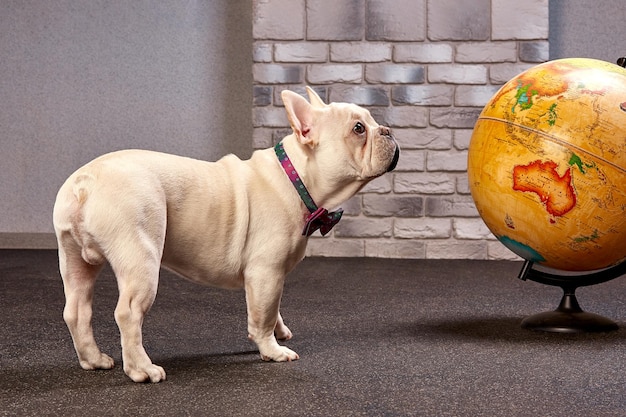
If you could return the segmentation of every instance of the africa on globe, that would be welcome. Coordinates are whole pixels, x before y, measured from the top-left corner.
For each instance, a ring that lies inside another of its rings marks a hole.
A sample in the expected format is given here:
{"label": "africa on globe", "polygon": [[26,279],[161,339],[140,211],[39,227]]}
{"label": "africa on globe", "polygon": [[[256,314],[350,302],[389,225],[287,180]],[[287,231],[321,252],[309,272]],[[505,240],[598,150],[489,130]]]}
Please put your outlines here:
{"label": "africa on globe", "polygon": [[610,63],[593,59],[574,58],[551,61],[531,68],[506,83],[484,107],[475,126],[468,151],[468,173],[470,189],[478,211],[491,232],[508,248],[524,259],[552,268],[569,271],[590,271],[609,267],[626,261],[626,69]]}

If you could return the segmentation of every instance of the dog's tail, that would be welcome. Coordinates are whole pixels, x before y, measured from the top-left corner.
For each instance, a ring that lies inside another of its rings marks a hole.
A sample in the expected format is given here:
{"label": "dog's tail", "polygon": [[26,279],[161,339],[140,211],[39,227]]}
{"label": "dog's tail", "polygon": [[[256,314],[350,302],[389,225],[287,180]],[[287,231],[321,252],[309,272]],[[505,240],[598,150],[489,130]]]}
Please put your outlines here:
{"label": "dog's tail", "polygon": [[72,234],[75,240],[82,247],[81,256],[86,263],[93,265],[98,265],[104,262],[105,259],[93,237],[83,229],[84,222],[83,215],[84,213],[83,208],[89,197],[94,185],[96,179],[91,173],[82,173],[76,177],[73,186],[73,193],[76,200],[77,206],[73,214],[75,217],[72,222]]}
{"label": "dog's tail", "polygon": [[89,174],[81,174],[71,177],[66,181],[58,192],[53,211],[53,223],[60,253],[68,254],[79,252],[82,259],[88,264],[97,265],[104,261],[104,257],[98,249],[98,246],[89,233],[84,228],[84,207],[93,188],[96,178]]}
{"label": "dog's tail", "polygon": [[82,207],[87,200],[90,190],[95,179],[93,175],[84,173],[77,176],[74,181],[73,188],[73,193],[75,197],[79,207]]}

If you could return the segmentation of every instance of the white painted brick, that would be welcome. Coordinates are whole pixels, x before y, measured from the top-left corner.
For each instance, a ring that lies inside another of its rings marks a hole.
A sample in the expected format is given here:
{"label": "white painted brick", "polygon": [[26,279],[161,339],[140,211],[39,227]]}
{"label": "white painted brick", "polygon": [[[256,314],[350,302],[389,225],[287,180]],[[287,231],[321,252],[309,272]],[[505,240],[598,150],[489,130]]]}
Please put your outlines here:
{"label": "white painted brick", "polygon": [[477,240],[482,239],[495,240],[495,238],[483,221],[479,218],[458,218],[453,221],[454,237],[457,239],[468,239]]}
{"label": "white painted brick", "polygon": [[519,57],[521,61],[536,63],[540,63],[549,60],[549,40],[540,40],[537,41],[520,42],[519,49]]}
{"label": "white painted brick", "polygon": [[410,171],[425,171],[425,155],[424,151],[414,150],[402,150],[395,172]]}
{"label": "white painted brick", "polygon": [[452,62],[453,54],[453,49],[451,45],[442,43],[428,44],[421,43],[419,44],[413,44],[399,43],[394,46],[393,52],[394,62],[401,62],[432,63],[448,63]]}
{"label": "white painted brick", "polygon": [[456,48],[455,61],[461,63],[486,63],[509,62],[515,62],[517,59],[517,46],[516,42],[475,42],[459,44]]}
{"label": "white painted brick", "polygon": [[335,257],[363,257],[365,254],[365,242],[360,239],[337,239],[326,236],[327,237],[310,238],[307,245],[306,256]]}
{"label": "white painted brick", "polygon": [[392,237],[393,219],[391,218],[377,218],[355,217],[348,217],[346,216],[334,227],[334,237],[356,237],[367,238]]}
{"label": "white painted brick", "polygon": [[467,152],[453,152],[429,151],[427,154],[427,162],[426,166],[428,171],[467,171]]}
{"label": "white painted brick", "polygon": [[277,62],[326,62],[328,57],[328,44],[323,42],[319,43],[313,42],[299,42],[297,43],[278,43],[274,44],[274,60]]}
{"label": "white painted brick", "polygon": [[401,85],[392,87],[392,100],[394,104],[403,105],[407,104],[411,105],[432,106],[448,106],[453,104],[453,86],[445,85],[417,85],[403,86]]}
{"label": "white painted brick", "polygon": [[455,176],[444,173],[396,173],[394,179],[394,192],[399,193],[437,194],[452,194],[455,190]]}
{"label": "white painted brick", "polygon": [[471,141],[472,133],[473,135],[473,130],[469,129],[454,129],[454,137],[453,141],[455,149],[462,150],[467,150]]}
{"label": "white painted brick", "polygon": [[307,66],[307,81],[314,84],[348,83],[358,83],[362,82],[363,76],[363,69],[362,65],[354,64],[327,64],[322,65],[311,65]]}
{"label": "white painted brick", "polygon": [[400,241],[392,239],[369,239],[365,241],[365,256],[368,257],[389,258],[404,259],[425,259],[425,243],[417,240],[402,240]]}
{"label": "white painted brick", "polygon": [[255,42],[253,49],[253,62],[266,63],[272,61],[272,56],[273,46],[271,43],[267,43]]}
{"label": "white painted brick", "polygon": [[385,195],[369,193],[363,195],[363,213],[369,217],[419,217],[423,215],[423,209],[424,201],[423,197],[414,195]]}
{"label": "white painted brick", "polygon": [[273,129],[267,128],[263,128],[260,127],[253,129],[253,149],[263,149],[271,147],[273,145],[272,140]]}
{"label": "white painted brick", "polygon": [[435,240],[426,242],[426,259],[459,259],[482,260],[487,259],[487,246],[486,242],[464,240],[466,241],[457,241],[452,239],[439,241]]}
{"label": "white painted brick", "polygon": [[422,149],[443,150],[452,148],[452,130],[448,129],[439,129],[428,128],[424,129],[394,129],[394,136],[402,149]]}
{"label": "white painted brick", "polygon": [[393,178],[393,174],[388,174],[377,178],[368,183],[361,191],[361,193],[377,193],[382,194],[391,192],[393,187],[392,188]]}
{"label": "white painted brick", "polygon": [[[422,128],[428,126],[429,119],[428,110],[427,108],[415,106],[392,106],[390,107],[380,107],[369,109],[372,115],[378,123],[394,128],[413,127]],[[395,128],[393,132],[395,135]]]}
{"label": "white painted brick", "polygon": [[491,85],[484,85],[476,86],[460,85],[456,87],[455,96],[455,106],[484,107],[500,88],[499,84],[495,86]]}
{"label": "white painted brick", "polygon": [[256,127],[284,127],[289,126],[288,120],[285,112],[284,108],[268,107],[253,107],[253,125]]}
{"label": "white painted brick", "polygon": [[503,84],[507,82],[524,71],[532,67],[537,64],[525,63],[505,63],[501,64],[495,64],[489,67],[489,78],[491,83],[496,84]]}
{"label": "white painted brick", "polygon": [[268,106],[272,104],[272,94],[273,88],[270,86],[259,85],[253,87],[253,106]]}
{"label": "white painted brick", "polygon": [[426,0],[367,0],[366,5],[367,12],[366,17],[367,24],[366,27],[366,37],[368,40],[405,41],[422,41],[425,39],[426,25]]}
{"label": "white painted brick", "polygon": [[381,62],[390,61],[392,53],[392,45],[385,43],[361,42],[332,42],[330,45],[330,59],[334,62],[356,62],[360,63]]}
{"label": "white painted brick", "polygon": [[432,108],[430,112],[430,121],[431,125],[441,128],[461,128],[465,129],[469,128],[473,128],[483,108],[465,107],[445,107],[443,108]]}
{"label": "white painted brick", "polygon": [[471,196],[447,195],[441,196],[430,196],[426,198],[425,211],[425,215],[433,217],[480,217]]}
{"label": "white painted brick", "polygon": [[457,193],[463,195],[468,195],[470,194],[469,181],[467,176],[466,175],[462,175],[457,178],[457,182],[456,189]]}
{"label": "white painted brick", "polygon": [[523,259],[517,255],[501,243],[498,241],[491,241],[487,243],[487,248],[488,258],[494,260],[502,260],[523,261]]}
{"label": "white painted brick", "polygon": [[443,239],[448,238],[452,235],[451,226],[451,220],[443,218],[434,219],[428,218],[401,218],[395,220],[394,229],[394,237],[402,239]]}
{"label": "white painted brick", "polygon": [[423,83],[425,79],[424,67],[420,65],[410,64],[372,64],[366,65],[365,72],[365,78],[367,82],[375,84],[375,83],[392,84],[416,84]]}
{"label": "white painted brick", "polygon": [[367,85],[355,85],[343,84],[341,85],[333,85],[330,90],[329,101],[332,102],[345,102],[352,103],[363,106],[389,106],[389,95],[386,87]]}
{"label": "white painted brick", "polygon": [[428,38],[431,40],[485,40],[489,39],[491,18],[490,14],[491,0],[474,0],[470,1],[448,0],[428,0],[427,10],[428,20]]}
{"label": "white painted brick", "polygon": [[[348,1],[324,0],[306,1],[306,31],[308,40],[329,40],[336,41],[340,40],[351,41],[362,39],[365,31],[365,7],[362,1],[356,2]],[[303,15],[293,17],[301,20]]]}
{"label": "white painted brick", "polygon": [[470,84],[485,84],[487,81],[487,67],[480,65],[446,64],[435,64],[428,67],[428,82],[433,83]]}
{"label": "white painted brick", "polygon": [[304,70],[300,66],[296,65],[281,65],[277,64],[255,63],[252,68],[254,81],[263,84],[297,84],[302,82]]}
{"label": "white painted brick", "polygon": [[548,39],[549,33],[549,9],[548,0],[492,0],[492,40],[505,40],[544,39]]}
{"label": "white painted brick", "polygon": [[261,1],[252,1],[253,11],[253,21],[252,34],[254,39],[279,39],[283,40],[300,39],[304,39],[304,20],[302,17],[305,11],[305,0],[283,0]]}

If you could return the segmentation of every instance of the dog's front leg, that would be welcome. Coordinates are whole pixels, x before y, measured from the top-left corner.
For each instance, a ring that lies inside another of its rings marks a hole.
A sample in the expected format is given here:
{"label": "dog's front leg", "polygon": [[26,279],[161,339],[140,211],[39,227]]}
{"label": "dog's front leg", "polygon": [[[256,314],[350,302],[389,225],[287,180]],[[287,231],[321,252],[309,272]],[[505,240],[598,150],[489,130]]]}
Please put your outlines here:
{"label": "dog's front leg", "polygon": [[291,333],[282,322],[279,311],[279,307],[283,288],[284,276],[274,273],[258,274],[246,274],[245,282],[246,299],[247,305],[249,338],[257,344],[262,359],[266,361],[288,361],[300,359],[298,354],[287,347],[279,345],[276,339],[275,330],[279,330],[282,337],[290,337]]}

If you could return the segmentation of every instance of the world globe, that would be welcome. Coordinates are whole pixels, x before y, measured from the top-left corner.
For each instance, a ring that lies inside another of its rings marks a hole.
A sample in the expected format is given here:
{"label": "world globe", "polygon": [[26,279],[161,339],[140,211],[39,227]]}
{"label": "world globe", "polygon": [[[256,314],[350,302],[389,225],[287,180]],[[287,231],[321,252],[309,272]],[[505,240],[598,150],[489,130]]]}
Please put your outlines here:
{"label": "world globe", "polygon": [[610,267],[626,261],[626,69],[610,63],[592,59],[575,58],[555,60],[532,67],[503,85],[483,109],[474,128],[468,151],[468,167],[469,187],[477,209],[488,228],[499,241],[522,258],[546,267],[566,271],[591,271]]}

